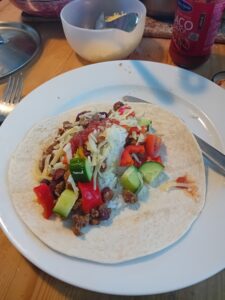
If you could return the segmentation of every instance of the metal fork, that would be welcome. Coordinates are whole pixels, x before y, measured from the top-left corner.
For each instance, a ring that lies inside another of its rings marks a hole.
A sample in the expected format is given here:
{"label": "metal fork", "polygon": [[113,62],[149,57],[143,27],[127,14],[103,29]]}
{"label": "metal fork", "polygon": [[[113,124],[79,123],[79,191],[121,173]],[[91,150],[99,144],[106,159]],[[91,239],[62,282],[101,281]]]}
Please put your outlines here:
{"label": "metal fork", "polygon": [[12,76],[10,76],[2,97],[0,101],[0,124],[3,122],[8,115],[14,108],[16,104],[18,104],[21,99],[22,92],[23,86],[23,77],[21,72],[20,74]]}

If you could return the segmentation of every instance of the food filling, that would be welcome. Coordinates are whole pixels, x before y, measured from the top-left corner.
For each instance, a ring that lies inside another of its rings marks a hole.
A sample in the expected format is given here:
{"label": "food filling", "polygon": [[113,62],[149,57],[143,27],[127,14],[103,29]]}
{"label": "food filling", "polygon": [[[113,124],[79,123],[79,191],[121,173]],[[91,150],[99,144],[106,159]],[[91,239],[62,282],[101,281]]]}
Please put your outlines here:
{"label": "food filling", "polygon": [[38,167],[38,177],[39,185],[34,188],[37,200],[43,208],[43,216],[48,219],[55,213],[64,219],[72,219],[72,230],[76,236],[82,235],[82,228],[88,225],[97,225],[104,221],[109,219],[112,211],[115,207],[116,200],[119,195],[125,205],[133,205],[139,201],[139,193],[145,184],[150,185],[164,171],[164,163],[160,152],[163,142],[161,137],[154,132],[151,120],[141,117],[137,117],[131,106],[119,101],[115,103],[110,111],[104,112],[83,111],[76,116],[74,122],[65,121],[59,129],[54,141],[43,151]]}

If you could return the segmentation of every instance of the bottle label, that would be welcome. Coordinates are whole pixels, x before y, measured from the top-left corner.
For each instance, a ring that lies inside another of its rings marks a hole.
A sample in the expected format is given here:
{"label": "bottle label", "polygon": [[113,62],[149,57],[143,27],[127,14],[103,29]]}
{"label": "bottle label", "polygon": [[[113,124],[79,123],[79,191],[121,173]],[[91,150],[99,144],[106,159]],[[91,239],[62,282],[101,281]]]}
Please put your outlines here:
{"label": "bottle label", "polygon": [[225,0],[201,0],[197,1],[189,0],[178,0],[177,5],[177,9],[173,27],[173,33],[172,40],[179,53],[190,56],[202,56],[210,54],[210,49],[214,42],[220,23],[223,11],[225,7]]}

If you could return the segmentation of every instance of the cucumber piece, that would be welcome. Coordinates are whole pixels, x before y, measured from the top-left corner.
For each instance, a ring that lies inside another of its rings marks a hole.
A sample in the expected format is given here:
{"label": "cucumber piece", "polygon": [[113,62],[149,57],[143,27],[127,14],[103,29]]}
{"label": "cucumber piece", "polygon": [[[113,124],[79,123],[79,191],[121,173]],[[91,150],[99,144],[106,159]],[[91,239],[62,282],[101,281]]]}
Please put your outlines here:
{"label": "cucumber piece", "polygon": [[163,171],[164,167],[161,163],[152,161],[150,161],[142,164],[142,165],[139,169],[139,171],[142,175],[145,182],[150,183]]}
{"label": "cucumber piece", "polygon": [[138,193],[139,193],[143,187],[144,185],[144,183],[142,175],[138,170],[138,174],[137,172],[140,182],[140,184],[137,191],[135,192]]}
{"label": "cucumber piece", "polygon": [[141,126],[151,126],[152,122],[152,121],[146,118],[141,118],[138,120],[138,124]]}
{"label": "cucumber piece", "polygon": [[136,192],[137,192],[141,185],[142,185],[137,168],[133,166],[129,166],[131,167],[128,167],[121,177],[120,180],[120,182],[123,187],[123,188],[135,193]]}
{"label": "cucumber piece", "polygon": [[91,180],[93,172],[93,167],[90,161],[86,158],[81,158],[75,157],[70,160],[70,162],[69,169],[70,167],[70,172],[75,182],[79,182],[77,181],[83,182],[87,182]]}
{"label": "cucumber piece", "polygon": [[53,212],[61,216],[62,217],[66,218],[69,214],[76,201],[78,198],[78,191],[76,194],[74,191],[67,189],[65,189],[61,194],[56,203],[53,209]]}

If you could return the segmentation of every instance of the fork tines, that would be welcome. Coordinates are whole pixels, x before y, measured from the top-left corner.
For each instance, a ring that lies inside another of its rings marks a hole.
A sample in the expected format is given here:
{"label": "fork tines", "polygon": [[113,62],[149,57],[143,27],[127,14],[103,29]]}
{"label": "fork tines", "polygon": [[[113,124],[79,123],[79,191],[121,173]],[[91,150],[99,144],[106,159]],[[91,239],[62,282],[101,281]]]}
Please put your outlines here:
{"label": "fork tines", "polygon": [[23,87],[23,77],[21,72],[20,74],[12,76],[10,76],[6,89],[5,89],[2,101],[7,103],[10,104],[17,104],[20,100]]}

